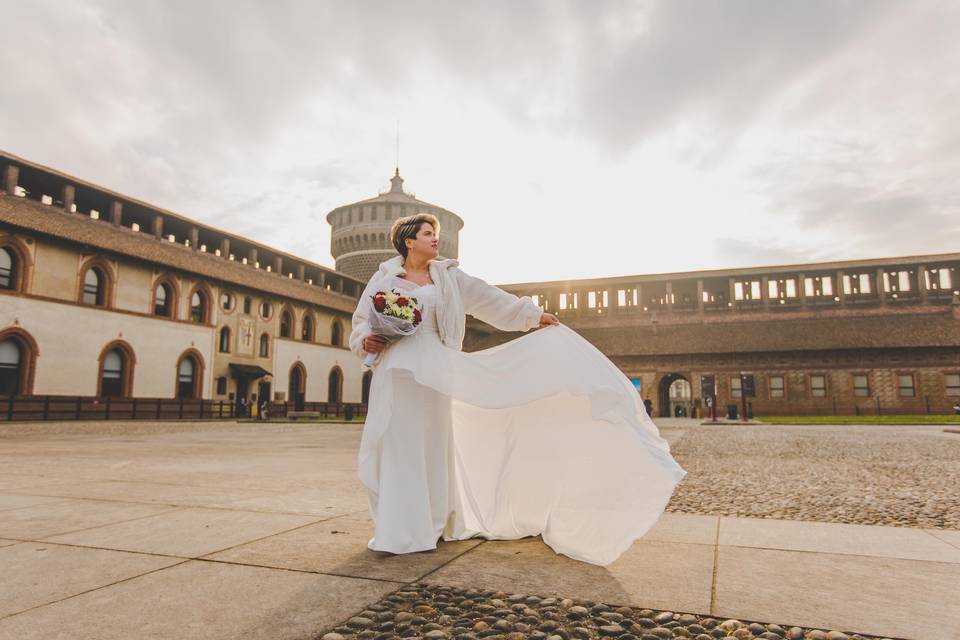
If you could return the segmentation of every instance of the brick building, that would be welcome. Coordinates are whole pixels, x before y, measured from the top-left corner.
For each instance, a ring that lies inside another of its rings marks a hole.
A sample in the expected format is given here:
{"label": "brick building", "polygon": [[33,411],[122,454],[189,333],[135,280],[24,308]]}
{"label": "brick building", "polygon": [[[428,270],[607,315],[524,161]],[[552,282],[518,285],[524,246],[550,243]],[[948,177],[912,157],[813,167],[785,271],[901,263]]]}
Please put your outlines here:
{"label": "brick building", "polygon": [[[754,374],[756,397],[749,400],[756,415],[950,412],[960,397],[960,254],[949,254],[837,262],[500,285],[516,295],[529,295],[611,358],[654,405],[656,415],[688,414],[696,406],[702,414],[701,377],[715,376],[718,408],[741,403],[740,373]],[[492,346],[510,338],[471,318],[465,348],[471,350]]]}

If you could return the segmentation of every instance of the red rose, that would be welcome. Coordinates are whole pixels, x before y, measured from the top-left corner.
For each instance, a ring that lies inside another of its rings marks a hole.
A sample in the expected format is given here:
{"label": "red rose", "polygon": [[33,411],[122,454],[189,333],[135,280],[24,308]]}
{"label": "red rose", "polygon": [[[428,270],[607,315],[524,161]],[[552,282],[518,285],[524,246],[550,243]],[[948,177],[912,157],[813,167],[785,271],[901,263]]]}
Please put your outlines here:
{"label": "red rose", "polygon": [[377,298],[381,298],[385,297],[385,292],[381,291],[379,291],[375,293],[374,297]]}
{"label": "red rose", "polygon": [[376,312],[382,312],[386,306],[386,302],[385,298],[381,297],[375,297],[373,302]]}
{"label": "red rose", "polygon": [[399,297],[396,303],[398,307],[404,307],[408,305],[408,299],[404,297]]}
{"label": "red rose", "polygon": [[421,313],[419,309],[415,309],[413,315],[414,319],[414,323],[419,323],[421,320]]}

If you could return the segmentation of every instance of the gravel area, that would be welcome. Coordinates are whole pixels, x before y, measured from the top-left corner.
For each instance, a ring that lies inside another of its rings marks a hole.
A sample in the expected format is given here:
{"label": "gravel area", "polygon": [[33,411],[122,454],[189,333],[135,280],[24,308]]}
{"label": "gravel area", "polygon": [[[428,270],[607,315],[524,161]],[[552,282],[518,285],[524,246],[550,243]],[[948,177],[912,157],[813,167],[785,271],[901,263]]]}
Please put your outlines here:
{"label": "gravel area", "polygon": [[869,640],[877,637],[833,630],[803,628],[749,621],[727,620],[681,613],[624,607],[590,601],[447,587],[418,583],[398,591],[320,636],[320,640],[391,640],[409,638],[468,640],[584,640],[590,638],[617,638],[621,640],[668,640],[676,638],[707,640],[722,638],[777,640]]}
{"label": "gravel area", "polygon": [[849,426],[806,426],[800,427],[727,425],[719,427],[690,427],[672,447],[673,456],[689,472],[675,492],[667,510],[684,513],[960,530],[960,483],[955,482],[960,470],[960,438],[934,427]]}

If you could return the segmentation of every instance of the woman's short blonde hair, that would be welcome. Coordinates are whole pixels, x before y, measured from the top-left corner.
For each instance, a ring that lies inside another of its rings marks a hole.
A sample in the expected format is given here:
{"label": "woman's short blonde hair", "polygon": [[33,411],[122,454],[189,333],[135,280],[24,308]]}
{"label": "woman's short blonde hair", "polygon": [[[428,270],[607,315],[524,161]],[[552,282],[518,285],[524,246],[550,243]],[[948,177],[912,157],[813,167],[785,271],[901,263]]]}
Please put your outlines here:
{"label": "woman's short blonde hair", "polygon": [[440,230],[440,224],[437,217],[428,213],[418,213],[418,214],[402,217],[395,221],[390,230],[390,240],[395,249],[405,258],[407,257],[408,249],[405,243],[405,239],[415,239],[421,227],[423,222],[429,223],[433,228],[435,234],[439,234]]}

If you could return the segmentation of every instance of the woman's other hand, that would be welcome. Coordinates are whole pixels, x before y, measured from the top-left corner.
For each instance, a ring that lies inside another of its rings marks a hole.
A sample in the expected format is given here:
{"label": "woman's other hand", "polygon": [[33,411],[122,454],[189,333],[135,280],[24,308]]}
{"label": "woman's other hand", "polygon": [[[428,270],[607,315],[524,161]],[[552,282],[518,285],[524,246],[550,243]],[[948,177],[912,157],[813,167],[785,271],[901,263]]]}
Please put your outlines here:
{"label": "woman's other hand", "polygon": [[555,315],[548,313],[543,313],[540,318],[539,327],[542,327],[550,325],[554,325],[559,324],[559,320]]}
{"label": "woman's other hand", "polygon": [[387,344],[387,341],[384,337],[376,335],[370,335],[365,337],[362,344],[365,351],[369,353],[379,353],[383,351]]}

